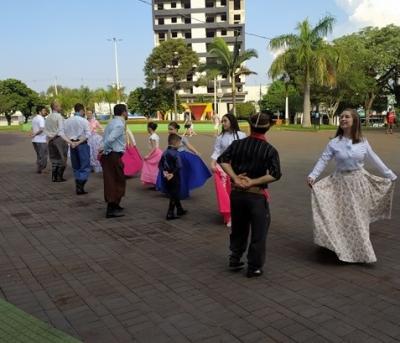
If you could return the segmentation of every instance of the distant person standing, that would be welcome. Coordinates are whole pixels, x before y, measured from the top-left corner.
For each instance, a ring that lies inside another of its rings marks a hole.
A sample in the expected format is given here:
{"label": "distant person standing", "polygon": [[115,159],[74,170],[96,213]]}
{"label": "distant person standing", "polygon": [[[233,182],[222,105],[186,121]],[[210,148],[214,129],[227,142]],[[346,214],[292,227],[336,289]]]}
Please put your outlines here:
{"label": "distant person standing", "polygon": [[395,113],[393,109],[389,108],[389,110],[386,115],[387,125],[387,129],[386,133],[388,134],[388,133],[392,134],[393,132],[393,127],[395,123],[396,119],[396,117]]}
{"label": "distant person standing", "polygon": [[31,134],[32,138],[32,143],[37,156],[36,164],[37,168],[36,172],[40,174],[45,169],[47,165],[48,153],[48,148],[47,143],[46,136],[44,132],[45,126],[45,118],[47,115],[47,109],[43,106],[38,106],[37,109],[38,114],[33,118],[32,123],[32,130]]}
{"label": "distant person standing", "polygon": [[84,189],[84,187],[91,171],[90,160],[90,148],[88,144],[88,139],[91,134],[89,123],[84,117],[85,113],[83,104],[77,103],[74,107],[75,114],[66,120],[64,124],[64,131],[67,138],[71,140],[72,143],[71,148],[71,162],[74,174],[77,195],[88,194]]}
{"label": "distant person standing", "polygon": [[220,125],[221,121],[218,114],[219,113],[213,112],[212,118],[212,122],[214,126],[214,130],[215,136],[218,136],[219,134]]}
{"label": "distant person standing", "polygon": [[103,133],[103,129],[99,121],[95,118],[92,110],[86,109],[86,119],[88,120],[91,131],[91,135],[88,140],[88,144],[90,149],[90,163],[93,171],[97,173],[102,171],[101,165],[98,159],[98,155],[99,151],[102,147],[103,143],[103,139],[100,133]]}
{"label": "distant person standing", "polygon": [[123,209],[120,205],[121,199],[125,194],[126,182],[123,163],[121,159],[125,149],[126,140],[125,133],[125,121],[127,120],[128,112],[126,105],[122,104],[117,104],[114,108],[114,118],[110,121],[105,130],[103,138],[104,145],[101,160],[103,170],[104,190],[104,197],[107,204],[106,218],[120,217],[124,215],[122,212]]}
{"label": "distant person standing", "polygon": [[62,182],[66,181],[63,177],[67,162],[68,145],[73,143],[65,136],[64,131],[64,119],[60,112],[61,108],[60,104],[56,101],[51,102],[51,108],[52,112],[47,118],[45,122],[45,128],[44,132],[47,137],[48,143],[48,147],[49,155],[52,166],[52,182]]}

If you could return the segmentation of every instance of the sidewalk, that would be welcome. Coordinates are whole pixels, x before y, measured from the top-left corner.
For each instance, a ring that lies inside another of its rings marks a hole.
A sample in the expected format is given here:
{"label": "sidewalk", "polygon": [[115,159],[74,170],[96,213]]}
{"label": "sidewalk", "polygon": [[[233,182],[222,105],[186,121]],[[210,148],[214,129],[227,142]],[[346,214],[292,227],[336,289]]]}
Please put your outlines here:
{"label": "sidewalk", "polygon": [[[207,343],[268,342],[400,342],[400,190],[396,189],[392,220],[374,223],[371,227],[371,237],[378,259],[375,265],[339,264],[334,254],[319,249],[313,244],[309,189],[305,186],[305,177],[326,145],[332,132],[273,132],[267,137],[280,151],[283,178],[271,187],[272,201],[271,205],[272,221],[268,238],[267,259],[264,277],[248,280],[243,273],[227,272],[228,232],[217,213],[213,182],[194,192],[190,200],[184,201],[184,205],[190,212],[186,218],[170,222],[164,220],[168,201],[157,192],[144,189],[137,178],[128,180],[127,194],[123,201],[126,216],[116,220],[104,218],[105,210],[101,175],[92,174],[87,186],[88,195],[76,197],[71,169],[67,168],[66,183],[50,183],[50,175],[35,175],[34,152],[28,137],[18,134],[0,133],[0,297],[22,310],[80,341],[97,343],[128,342],[203,342]],[[367,133],[369,141],[377,154],[400,176],[399,134]],[[199,134],[191,139],[208,164],[214,137]],[[1,330],[12,334],[14,324],[0,314]],[[146,151],[146,135],[135,135],[141,151]],[[161,134],[161,146],[166,144],[166,136]],[[29,328],[27,323],[25,332],[37,332]],[[0,342],[10,342],[1,335]]]}

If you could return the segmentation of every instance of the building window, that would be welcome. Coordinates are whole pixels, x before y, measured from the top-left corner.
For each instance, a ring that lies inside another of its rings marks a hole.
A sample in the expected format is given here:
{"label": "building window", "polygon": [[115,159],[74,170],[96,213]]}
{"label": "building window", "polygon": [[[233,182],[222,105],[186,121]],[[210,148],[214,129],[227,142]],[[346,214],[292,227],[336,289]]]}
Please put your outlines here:
{"label": "building window", "polygon": [[236,23],[236,21],[240,22],[241,18],[240,14],[236,14],[235,16],[234,14],[234,20]]}
{"label": "building window", "polygon": [[221,36],[226,36],[227,34],[227,33],[226,29],[222,29],[221,32]]}
{"label": "building window", "polygon": [[214,1],[208,1],[210,0],[206,1],[206,8],[210,8],[214,7]]}
{"label": "building window", "polygon": [[165,33],[160,32],[158,35],[159,39],[165,39]]}
{"label": "building window", "polygon": [[190,30],[189,32],[185,32],[184,37],[185,35],[185,38],[189,39],[193,38],[192,37]]}
{"label": "building window", "polygon": [[222,0],[220,1],[221,5],[222,6],[226,6],[226,0]]}
{"label": "building window", "polygon": [[215,30],[206,30],[206,36],[207,38],[211,38],[215,37]]}
{"label": "building window", "polygon": [[207,93],[214,93],[214,87],[207,87]]}
{"label": "building window", "polygon": [[185,17],[184,22],[186,24],[190,24],[191,23],[191,19],[189,15],[188,17]]}
{"label": "building window", "polygon": [[187,47],[191,49],[192,47],[192,43],[187,43]]}
{"label": "building window", "polygon": [[178,32],[174,31],[172,32],[171,33],[171,37],[173,38],[177,38],[178,34]]}
{"label": "building window", "polygon": [[187,9],[190,8],[190,1],[186,0],[187,1],[182,2],[183,8]]}
{"label": "building window", "polygon": [[164,18],[159,18],[158,21],[159,26],[160,25],[164,25]]}
{"label": "building window", "polygon": [[171,2],[171,8],[176,8],[176,2]]}
{"label": "building window", "polygon": [[157,9],[159,10],[163,10],[163,5],[164,4],[160,3],[158,4],[157,5]]}
{"label": "building window", "polygon": [[226,21],[227,19],[227,18],[226,14],[222,14],[221,17],[221,21]]}
{"label": "building window", "polygon": [[171,20],[172,23],[177,23],[177,18],[176,17],[172,17]]}
{"label": "building window", "polygon": [[216,19],[212,16],[207,16],[206,18],[206,22],[209,23],[213,23],[215,20]]}
{"label": "building window", "polygon": [[241,5],[240,4],[241,0],[234,0],[234,10],[239,10],[241,9]]}
{"label": "building window", "polygon": [[241,30],[239,29],[235,29],[234,32],[234,36],[236,37],[241,35]]}

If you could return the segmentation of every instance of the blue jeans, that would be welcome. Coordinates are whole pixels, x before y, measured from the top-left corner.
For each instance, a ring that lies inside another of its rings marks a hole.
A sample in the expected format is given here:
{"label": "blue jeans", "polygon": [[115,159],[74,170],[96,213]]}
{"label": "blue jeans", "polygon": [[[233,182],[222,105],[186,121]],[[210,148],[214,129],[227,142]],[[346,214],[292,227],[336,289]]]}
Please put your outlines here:
{"label": "blue jeans", "polygon": [[71,162],[74,174],[75,180],[80,181],[87,181],[89,175],[91,171],[90,160],[90,149],[87,143],[82,143],[75,148],[71,149]]}

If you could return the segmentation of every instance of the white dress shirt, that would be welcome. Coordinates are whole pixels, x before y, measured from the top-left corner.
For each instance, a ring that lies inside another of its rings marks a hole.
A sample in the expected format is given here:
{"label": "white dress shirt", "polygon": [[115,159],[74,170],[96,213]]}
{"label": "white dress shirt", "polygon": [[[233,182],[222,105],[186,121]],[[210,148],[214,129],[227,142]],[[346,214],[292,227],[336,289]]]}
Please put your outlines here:
{"label": "white dress shirt", "polygon": [[41,133],[36,135],[37,132],[41,131],[39,130],[44,130],[45,126],[45,120],[43,116],[39,114],[35,116],[32,121],[32,131],[35,135],[32,139],[32,142],[35,143],[46,143],[46,134],[42,131]]}
{"label": "white dress shirt", "polygon": [[356,144],[352,144],[352,139],[338,136],[330,141],[315,166],[313,170],[308,176],[314,180],[317,179],[319,175],[323,172],[329,161],[333,158],[335,159],[337,172],[349,171],[362,169],[364,166],[364,161],[367,159],[374,164],[383,175],[393,181],[398,177],[387,167],[372,149],[368,142],[365,138],[360,142]]}
{"label": "white dress shirt", "polygon": [[60,113],[56,112],[52,112],[46,119],[45,124],[45,133],[47,137],[52,138],[56,136],[64,136],[64,119]]}
{"label": "white dress shirt", "polygon": [[234,134],[235,133],[225,132],[224,134],[220,134],[216,139],[214,146],[214,150],[212,156],[211,154],[211,159],[216,160],[217,160],[220,155],[230,146],[233,141],[240,139],[246,138],[246,134],[242,131],[238,131],[238,132]]}
{"label": "white dress shirt", "polygon": [[159,143],[160,139],[158,135],[154,132],[149,136],[149,144],[150,148],[152,148],[152,144],[151,141],[154,141],[155,143],[155,147],[158,148],[159,148]]}
{"label": "white dress shirt", "polygon": [[64,133],[67,138],[71,140],[78,140],[81,138],[89,138],[91,134],[91,130],[89,124],[89,122],[84,118],[79,115],[75,114],[76,115],[72,116],[66,120],[65,119],[64,126]]}

